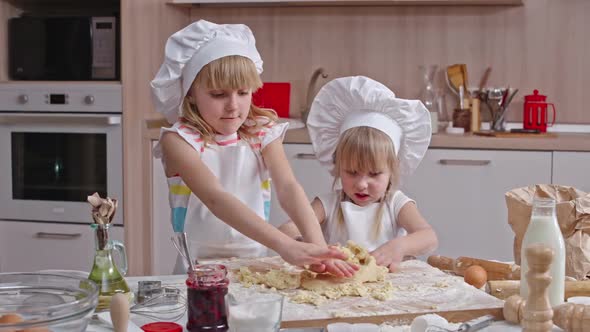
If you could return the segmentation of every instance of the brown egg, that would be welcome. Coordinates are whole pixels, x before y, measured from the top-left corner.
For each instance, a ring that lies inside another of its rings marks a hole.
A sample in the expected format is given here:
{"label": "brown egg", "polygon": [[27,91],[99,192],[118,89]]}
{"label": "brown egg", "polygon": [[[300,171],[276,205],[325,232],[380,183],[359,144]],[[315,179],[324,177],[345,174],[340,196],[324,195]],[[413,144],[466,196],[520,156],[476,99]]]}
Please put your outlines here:
{"label": "brown egg", "polygon": [[16,314],[5,314],[0,317],[0,324],[13,324],[18,323],[23,321],[23,319],[20,315]]}
{"label": "brown egg", "polygon": [[487,273],[485,269],[478,265],[474,265],[467,268],[464,272],[464,281],[469,284],[477,288],[484,286],[487,281]]}

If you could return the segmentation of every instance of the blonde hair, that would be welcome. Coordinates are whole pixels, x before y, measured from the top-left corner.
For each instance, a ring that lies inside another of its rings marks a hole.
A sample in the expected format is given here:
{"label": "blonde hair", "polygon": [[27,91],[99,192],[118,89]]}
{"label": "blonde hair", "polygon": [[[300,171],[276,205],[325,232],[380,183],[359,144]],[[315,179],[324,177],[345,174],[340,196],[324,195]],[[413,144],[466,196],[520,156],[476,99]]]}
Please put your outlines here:
{"label": "blonde hair", "polygon": [[[262,86],[262,82],[254,64],[249,58],[236,55],[219,58],[211,62],[202,68],[196,77],[193,83],[211,89],[236,89],[249,88],[253,93]],[[264,109],[251,104],[247,119],[238,130],[239,136],[246,139],[257,139],[257,133],[264,126],[272,123],[277,120],[276,112],[270,109]],[[183,122],[192,127],[200,133],[206,146],[214,141],[215,131],[202,117],[195,104],[190,102],[187,94],[183,100],[182,109]],[[256,120],[266,116],[268,122],[262,123]]]}
{"label": "blonde hair", "polygon": [[[385,168],[390,171],[390,175],[389,184],[384,196],[381,200],[380,204],[373,222],[373,239],[377,239],[381,231],[381,219],[383,216],[386,202],[390,197],[391,193],[398,183],[399,173],[399,165],[391,138],[386,134],[379,130],[371,127],[362,126],[348,129],[341,136],[333,156],[334,160],[334,186],[339,178],[343,169],[362,172],[369,172]],[[338,204],[337,213],[337,228],[341,230],[344,225],[343,211]],[[350,200],[342,189],[340,201]]]}

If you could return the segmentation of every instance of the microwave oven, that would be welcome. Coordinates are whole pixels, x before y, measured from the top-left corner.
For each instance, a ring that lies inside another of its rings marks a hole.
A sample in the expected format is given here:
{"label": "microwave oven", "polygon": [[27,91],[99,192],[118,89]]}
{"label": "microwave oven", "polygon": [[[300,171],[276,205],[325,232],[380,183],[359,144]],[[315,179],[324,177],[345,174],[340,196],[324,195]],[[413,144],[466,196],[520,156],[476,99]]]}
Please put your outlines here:
{"label": "microwave oven", "polygon": [[80,81],[91,80],[119,80],[119,57],[117,20],[115,16],[99,17],[86,16],[80,17],[49,17],[23,16],[9,19],[8,24],[8,34],[9,74],[11,79],[16,80]]}

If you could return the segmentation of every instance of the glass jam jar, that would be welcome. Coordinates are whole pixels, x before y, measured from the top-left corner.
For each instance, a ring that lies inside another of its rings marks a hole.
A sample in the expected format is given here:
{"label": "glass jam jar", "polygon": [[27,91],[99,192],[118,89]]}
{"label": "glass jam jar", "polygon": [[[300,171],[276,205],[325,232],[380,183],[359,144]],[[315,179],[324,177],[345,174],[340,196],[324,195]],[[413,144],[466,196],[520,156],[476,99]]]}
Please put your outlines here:
{"label": "glass jam jar", "polygon": [[197,265],[193,271],[189,272],[188,279],[186,280],[187,290],[188,313],[187,330],[193,332],[210,331],[219,331],[224,332],[228,330],[225,296],[228,292],[229,279],[227,277],[227,270],[224,265],[216,264],[205,264],[203,265]]}

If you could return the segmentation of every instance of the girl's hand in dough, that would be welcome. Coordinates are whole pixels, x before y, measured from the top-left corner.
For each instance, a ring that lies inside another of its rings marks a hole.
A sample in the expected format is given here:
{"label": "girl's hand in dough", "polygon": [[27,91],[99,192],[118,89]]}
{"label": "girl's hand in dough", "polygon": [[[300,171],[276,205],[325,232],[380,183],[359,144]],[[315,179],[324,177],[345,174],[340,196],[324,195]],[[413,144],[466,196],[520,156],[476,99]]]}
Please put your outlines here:
{"label": "girl's hand in dough", "polygon": [[329,259],[322,262],[325,267],[325,271],[338,277],[344,277],[348,278],[353,277],[355,273],[359,270],[359,266],[355,264],[346,261],[334,259]]}
{"label": "girl's hand in dough", "polygon": [[371,251],[371,255],[374,256],[378,265],[384,266],[388,267],[390,272],[394,272],[402,261],[404,256],[404,253],[400,244],[396,239],[394,239],[382,245],[372,252]]}

